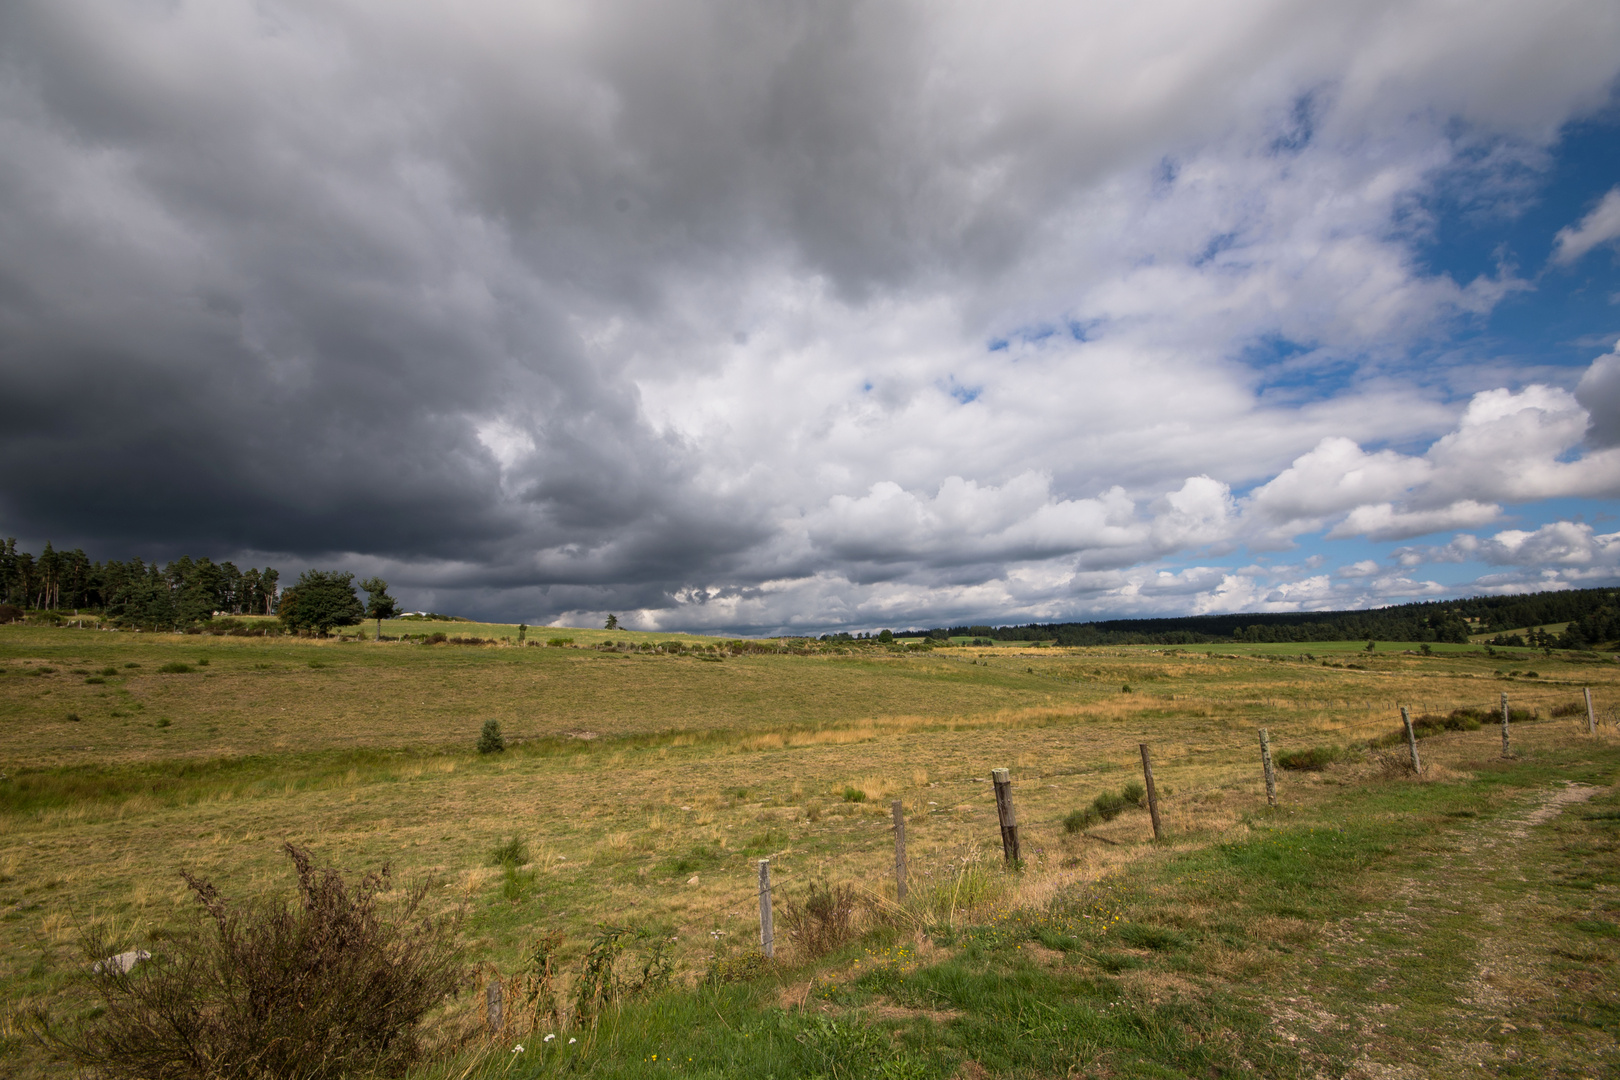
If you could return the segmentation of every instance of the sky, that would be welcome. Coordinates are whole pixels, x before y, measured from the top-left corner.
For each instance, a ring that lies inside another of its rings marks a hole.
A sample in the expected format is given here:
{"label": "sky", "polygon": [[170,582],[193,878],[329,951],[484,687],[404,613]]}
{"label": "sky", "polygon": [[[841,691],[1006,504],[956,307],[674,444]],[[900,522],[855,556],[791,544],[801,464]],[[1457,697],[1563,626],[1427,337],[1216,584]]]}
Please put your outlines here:
{"label": "sky", "polygon": [[0,534],[108,558],[197,556],[384,576],[405,606],[505,621],[765,634],[1245,611],[1302,611],[1620,583],[1620,13],[1613,0],[1082,2],[664,0],[654,3],[371,0],[12,0],[0,16]]}

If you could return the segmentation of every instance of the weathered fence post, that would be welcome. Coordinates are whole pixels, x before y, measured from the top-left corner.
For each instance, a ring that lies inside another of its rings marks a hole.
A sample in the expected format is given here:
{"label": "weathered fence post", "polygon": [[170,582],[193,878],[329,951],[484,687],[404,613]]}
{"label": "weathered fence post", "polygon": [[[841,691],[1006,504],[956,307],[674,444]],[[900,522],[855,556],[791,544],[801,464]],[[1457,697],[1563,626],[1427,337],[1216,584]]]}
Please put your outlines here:
{"label": "weathered fence post", "polygon": [[498,975],[488,983],[486,990],[486,1016],[488,1029],[492,1035],[500,1032],[503,1025],[502,983]]}
{"label": "weathered fence post", "polygon": [[1146,743],[1139,744],[1147,793],[1148,804],[1155,841],[1160,840],[1162,835],[1160,818],[1156,794],[1156,788],[1152,771],[1149,749]]}
{"label": "weathered fence post", "polygon": [[1416,738],[1407,707],[1401,706],[1400,711],[1404,727],[1413,769],[1415,773],[1421,774],[1422,770]]}
{"label": "weathered fence post", "polygon": [[1595,715],[1590,688],[1588,687],[1583,689],[1588,725],[1588,733],[1595,735],[1596,731]]}
{"label": "weathered fence post", "polygon": [[760,939],[762,951],[767,958],[774,958],[774,932],[769,859],[760,859],[759,864]]}
{"label": "weathered fence post", "polygon": [[1259,735],[1266,792],[1269,806],[1273,807],[1277,806],[1275,776],[1267,729],[1259,728]]}
{"label": "weathered fence post", "polygon": [[1510,756],[1510,717],[1508,697],[1505,692],[1500,695],[1501,719],[1502,755],[1505,759]]}
{"label": "weathered fence post", "polygon": [[992,769],[992,775],[1005,860],[1010,863],[1015,863],[1022,859],[1009,770],[1005,768]]}
{"label": "weathered fence post", "polygon": [[903,903],[906,899],[907,893],[905,835],[905,825],[903,803],[901,799],[894,799],[891,806],[894,825],[895,841],[895,867],[897,891],[897,900]]}

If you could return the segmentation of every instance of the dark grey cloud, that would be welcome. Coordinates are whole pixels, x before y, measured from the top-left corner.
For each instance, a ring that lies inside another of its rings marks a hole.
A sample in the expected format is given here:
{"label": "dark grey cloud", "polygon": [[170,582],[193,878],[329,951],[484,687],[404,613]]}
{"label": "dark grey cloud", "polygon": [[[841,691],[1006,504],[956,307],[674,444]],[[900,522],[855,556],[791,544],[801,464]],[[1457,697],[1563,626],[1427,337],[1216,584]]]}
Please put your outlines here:
{"label": "dark grey cloud", "polygon": [[[683,489],[689,449],[650,430],[639,416],[636,387],[585,357],[558,298],[575,289],[563,251],[537,266],[512,250],[517,239],[543,251],[552,232],[539,223],[514,230],[488,213],[531,214],[521,205],[481,207],[450,168],[458,148],[450,130],[421,130],[408,114],[432,96],[375,71],[326,71],[341,43],[289,22],[290,43],[225,41],[267,68],[240,70],[164,38],[162,7],[84,19],[87,9],[20,4],[5,17],[6,123],[24,134],[0,166],[5,221],[4,362],[11,418],[3,438],[6,459],[30,463],[7,479],[2,502],[11,530],[70,539],[109,553],[138,549],[364,552],[388,559],[469,560],[518,572],[523,547],[610,553],[550,569],[556,576],[655,575],[703,563],[752,539],[741,507],[706,505]],[[521,474],[508,477],[476,434],[479,420],[510,412],[529,422],[535,449]],[[140,22],[138,40],[119,43],[106,21]],[[542,193],[567,185],[540,175],[529,187]]]}

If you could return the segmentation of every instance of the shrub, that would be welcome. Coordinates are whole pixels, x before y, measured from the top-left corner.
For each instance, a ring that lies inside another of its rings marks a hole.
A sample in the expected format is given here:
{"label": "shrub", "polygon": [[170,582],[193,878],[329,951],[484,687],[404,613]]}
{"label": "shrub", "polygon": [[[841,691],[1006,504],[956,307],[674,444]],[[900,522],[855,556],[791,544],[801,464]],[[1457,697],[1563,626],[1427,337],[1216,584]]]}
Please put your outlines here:
{"label": "shrub", "polygon": [[170,673],[174,674],[189,673],[193,671],[192,666],[180,661],[171,661],[161,666],[158,670],[161,673]]}
{"label": "shrub", "polygon": [[[196,932],[169,939],[165,951],[130,971],[109,963],[91,977],[101,1009],[83,1028],[62,1031],[45,1014],[36,1014],[35,1033],[62,1058],[112,1080],[215,1080],[221,1076],[315,1080],[370,1073],[397,1075],[422,1056],[416,1030],[424,1015],[460,987],[464,974],[449,924],[422,916],[427,882],[409,891],[391,919],[376,903],[392,886],[387,866],[350,884],[337,869],[317,867],[308,851],[285,844],[297,874],[297,902],[251,906],[227,902],[210,882],[182,872],[202,910]],[[88,957],[105,957],[116,949],[95,931],[85,941]]]}
{"label": "shrub", "polygon": [[1344,756],[1343,748],[1331,745],[1314,747],[1307,749],[1282,751],[1276,754],[1274,759],[1277,766],[1283,769],[1297,771],[1321,771],[1328,765],[1341,760]]}
{"label": "shrub", "polygon": [[866,794],[864,790],[856,788],[852,786],[846,786],[842,793],[842,799],[846,802],[857,803],[866,801]]}
{"label": "shrub", "polygon": [[547,640],[546,645],[550,647],[564,647],[573,644],[574,639],[570,637],[555,637]]}
{"label": "shrub", "polygon": [[1553,707],[1550,711],[1550,717],[1557,718],[1580,715],[1584,717],[1587,711],[1583,700],[1582,702],[1571,702]]}
{"label": "shrub", "polygon": [[1146,789],[1142,782],[1132,781],[1126,784],[1122,790],[1122,795],[1126,801],[1139,806],[1145,805]]}
{"label": "shrub", "polygon": [[812,882],[803,900],[788,900],[782,907],[782,921],[794,946],[806,960],[820,958],[844,945],[855,935],[854,918],[856,906],[856,891],[848,884],[831,885]]}
{"label": "shrub", "polygon": [[8,603],[0,603],[0,624],[19,622],[23,620],[25,614],[22,608]]}
{"label": "shrub", "polygon": [[99,670],[98,674],[104,677],[111,677],[118,674],[118,668],[110,665]]}
{"label": "shrub", "polygon": [[104,685],[106,681],[104,677],[97,675],[87,677],[84,681],[87,685]]}
{"label": "shrub", "polygon": [[484,722],[477,745],[477,749],[480,754],[487,754],[505,751],[505,742],[498,721],[492,718]]}
{"label": "shrub", "polygon": [[[1412,719],[1413,731],[1416,738],[1427,738],[1448,731],[1476,731],[1485,723],[1498,723],[1501,715],[1494,710],[1466,707],[1454,710],[1447,714],[1425,714]],[[1371,741],[1369,745],[1375,748],[1404,744],[1406,738],[1404,725],[1387,734]],[[1528,710],[1514,709],[1510,711],[1510,722],[1521,722],[1530,720],[1533,716]]]}
{"label": "shrub", "polygon": [[1079,833],[1099,821],[1100,817],[1094,808],[1088,807],[1072,811],[1063,818],[1063,824],[1066,832],[1072,834]]}
{"label": "shrub", "polygon": [[1095,798],[1092,805],[1094,812],[1104,821],[1111,821],[1124,811],[1130,803],[1120,794],[1108,792],[1100,795]]}

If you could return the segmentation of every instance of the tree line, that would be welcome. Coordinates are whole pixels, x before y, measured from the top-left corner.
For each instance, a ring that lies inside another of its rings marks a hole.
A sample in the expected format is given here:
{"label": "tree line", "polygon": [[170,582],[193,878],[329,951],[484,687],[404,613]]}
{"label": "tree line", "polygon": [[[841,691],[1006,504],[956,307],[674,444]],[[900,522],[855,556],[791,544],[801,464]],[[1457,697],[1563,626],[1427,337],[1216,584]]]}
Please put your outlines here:
{"label": "tree line", "polygon": [[366,604],[358,599],[352,573],[306,570],[291,587],[281,589],[279,571],[272,567],[240,569],[231,562],[186,556],[163,565],[140,560],[93,562],[82,550],[58,551],[48,542],[37,558],[9,538],[0,544],[0,606],[15,610],[14,618],[28,611],[94,613],[119,626],[149,630],[175,630],[210,622],[216,615],[277,615],[287,629],[324,633],[371,618],[381,621],[398,613],[397,601],[387,593],[387,582],[374,576],[358,586],[369,595]]}
{"label": "tree line", "polygon": [[141,559],[93,561],[81,550],[57,551],[48,541],[38,556],[18,548],[14,537],[0,543],[0,602],[22,610],[95,612],[116,623],[144,629],[166,629],[208,621],[216,613],[236,615],[273,615],[279,592],[279,572],[272,567],[240,569],[231,562],[186,556],[163,565]]}
{"label": "tree line", "polygon": [[930,638],[969,637],[1008,641],[1054,641],[1063,646],[1136,644],[1189,645],[1231,642],[1298,642],[1358,640],[1467,643],[1470,634],[1506,632],[1551,623],[1571,623],[1562,635],[1537,635],[1555,648],[1588,648],[1620,639],[1620,592],[1611,587],[1456,600],[1418,602],[1365,611],[1252,613],[1003,626],[976,625],[934,628],[925,632]]}

